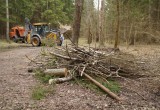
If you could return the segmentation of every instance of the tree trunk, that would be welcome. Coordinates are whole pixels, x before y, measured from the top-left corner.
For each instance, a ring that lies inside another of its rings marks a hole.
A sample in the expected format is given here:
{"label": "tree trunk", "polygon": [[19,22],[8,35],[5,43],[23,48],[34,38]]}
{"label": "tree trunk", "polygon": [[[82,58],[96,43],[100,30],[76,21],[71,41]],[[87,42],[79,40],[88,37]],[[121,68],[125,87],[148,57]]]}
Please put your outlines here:
{"label": "tree trunk", "polygon": [[116,0],[117,4],[117,25],[116,32],[115,41],[114,48],[118,48],[119,38],[119,0]]}
{"label": "tree trunk", "polygon": [[75,14],[73,28],[72,41],[77,47],[78,45],[78,40],[80,35],[80,31],[81,17],[82,13],[83,5],[84,0],[75,0]]}
{"label": "tree trunk", "polygon": [[48,11],[49,7],[49,2],[50,1],[46,0],[46,6],[47,4],[46,8]]}
{"label": "tree trunk", "polygon": [[100,42],[99,43],[100,47],[104,46],[104,41],[105,43],[104,39],[105,41],[104,36],[104,22],[105,24],[104,16],[105,10],[104,12],[105,5],[105,1],[103,0],[101,0],[101,4],[100,15],[100,22],[99,20],[100,28],[99,26],[100,30],[99,34],[100,32],[99,37]]}
{"label": "tree trunk", "polygon": [[8,4],[8,0],[6,0],[6,20],[7,18],[6,27],[6,36],[8,43],[10,39],[9,36],[9,13]]}

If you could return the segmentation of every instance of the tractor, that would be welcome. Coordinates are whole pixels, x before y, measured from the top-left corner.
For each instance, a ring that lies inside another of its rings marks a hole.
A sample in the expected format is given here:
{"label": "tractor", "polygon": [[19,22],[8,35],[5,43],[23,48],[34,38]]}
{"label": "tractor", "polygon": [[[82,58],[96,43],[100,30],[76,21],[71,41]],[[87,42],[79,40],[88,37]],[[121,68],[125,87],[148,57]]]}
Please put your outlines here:
{"label": "tractor", "polygon": [[16,27],[11,28],[10,36],[11,40],[12,38],[14,42],[16,42],[20,41],[30,43],[34,46],[40,46],[42,43],[42,39],[47,38],[45,39],[53,40],[53,42],[58,43],[59,41],[60,32],[57,30],[50,30],[50,24],[48,23],[33,23],[32,25],[32,29],[28,31],[27,30],[27,34],[28,35],[24,36],[25,32],[26,32],[24,27],[18,26],[14,26]]}
{"label": "tractor", "polygon": [[40,46],[42,42],[42,39],[46,39],[44,38],[51,40],[56,43],[60,42],[59,41],[60,32],[57,30],[50,30],[50,24],[48,23],[33,23],[33,28],[30,33],[31,34],[28,34],[27,38],[27,42],[31,41],[29,42],[34,46]]}
{"label": "tractor", "polygon": [[20,26],[14,26],[16,27],[12,27],[10,33],[9,32],[10,39],[11,39],[15,42],[17,43],[18,41],[22,41],[24,44],[25,40],[24,34],[25,30],[24,27]]}

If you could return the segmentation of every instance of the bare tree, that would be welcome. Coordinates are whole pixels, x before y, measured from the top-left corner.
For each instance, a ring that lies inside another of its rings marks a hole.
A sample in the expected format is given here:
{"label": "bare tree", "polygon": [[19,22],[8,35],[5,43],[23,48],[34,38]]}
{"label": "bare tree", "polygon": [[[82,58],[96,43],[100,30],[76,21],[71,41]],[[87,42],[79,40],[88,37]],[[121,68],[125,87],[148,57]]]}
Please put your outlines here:
{"label": "bare tree", "polygon": [[104,31],[105,26],[104,28],[105,20],[105,1],[103,0],[101,0],[101,4],[100,15],[99,25],[100,23],[99,27],[100,25],[99,30],[99,34],[100,32],[99,37],[99,44],[100,46],[104,46],[105,39],[104,36],[105,38]]}
{"label": "bare tree", "polygon": [[119,7],[119,0],[116,0],[117,6],[117,21],[116,32],[115,41],[114,48],[118,48],[119,36],[119,14],[120,16],[119,12],[120,14]]}
{"label": "bare tree", "polygon": [[78,40],[80,35],[80,31],[81,17],[82,13],[83,5],[84,0],[75,0],[75,12],[74,21],[73,28],[72,41],[77,47],[78,45]]}
{"label": "bare tree", "polygon": [[7,41],[11,40],[9,38],[9,13],[8,4],[8,0],[6,0],[6,20],[7,18],[6,27],[6,35]]}

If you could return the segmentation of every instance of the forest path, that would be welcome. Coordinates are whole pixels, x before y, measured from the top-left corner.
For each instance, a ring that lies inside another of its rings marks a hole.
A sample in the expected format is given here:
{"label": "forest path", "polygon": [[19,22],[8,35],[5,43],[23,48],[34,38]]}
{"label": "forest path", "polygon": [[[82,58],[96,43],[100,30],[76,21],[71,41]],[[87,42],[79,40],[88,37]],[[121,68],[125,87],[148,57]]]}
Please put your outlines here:
{"label": "forest path", "polygon": [[16,110],[24,108],[24,107],[30,105],[28,104],[33,102],[31,101],[30,100],[30,96],[32,87],[36,84],[36,82],[32,75],[28,74],[27,70],[27,66],[29,62],[25,55],[27,55],[30,57],[34,57],[39,53],[40,49],[41,48],[33,48],[30,47],[26,48],[21,48],[13,49],[2,52],[0,52],[0,109],[3,110]]}

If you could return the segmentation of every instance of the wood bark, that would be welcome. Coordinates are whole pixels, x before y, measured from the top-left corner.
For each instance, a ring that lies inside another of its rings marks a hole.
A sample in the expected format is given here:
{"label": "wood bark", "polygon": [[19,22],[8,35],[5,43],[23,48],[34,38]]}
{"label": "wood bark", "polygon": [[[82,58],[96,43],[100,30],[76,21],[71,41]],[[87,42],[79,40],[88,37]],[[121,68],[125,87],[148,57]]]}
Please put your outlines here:
{"label": "wood bark", "polygon": [[119,0],[116,0],[117,4],[117,23],[116,32],[115,41],[114,48],[118,48],[119,38],[119,12],[120,14],[119,9]]}
{"label": "wood bark", "polygon": [[58,69],[46,69],[44,72],[45,74],[53,76],[67,76],[68,72],[66,68],[62,68]]}
{"label": "wood bark", "polygon": [[100,0],[98,0],[98,11],[97,15],[98,13],[97,18],[98,16],[97,20],[98,20],[97,24],[98,30],[97,28],[98,33],[97,31],[98,38],[97,36],[98,39],[97,40],[99,44],[100,40]]}
{"label": "wood bark", "polygon": [[10,39],[9,36],[9,13],[8,0],[6,0],[6,20],[7,18],[6,27],[6,36],[8,43]]}
{"label": "wood bark", "polygon": [[77,47],[78,45],[78,40],[80,35],[80,31],[81,17],[82,13],[83,5],[84,0],[75,0],[75,14],[73,28],[72,41]]}
{"label": "wood bark", "polygon": [[100,16],[99,25],[100,23],[99,31],[100,35],[99,33],[99,40],[100,42],[99,43],[100,47],[104,46],[105,39],[104,38],[104,25],[105,21],[104,18],[105,8],[104,10],[105,6],[105,1],[103,0],[101,0],[101,7],[100,12]]}
{"label": "wood bark", "polygon": [[59,78],[51,79],[49,80],[49,84],[57,83],[61,83],[72,80],[74,78],[72,76],[68,76],[68,77]]}
{"label": "wood bark", "polygon": [[122,99],[112,92],[107,88],[94,79],[90,76],[88,74],[84,73],[84,76],[90,80],[99,87],[107,93],[112,97],[117,100],[119,101],[123,100]]}

